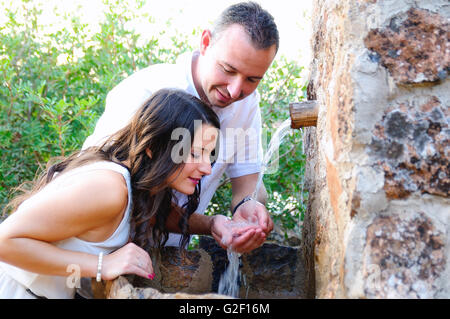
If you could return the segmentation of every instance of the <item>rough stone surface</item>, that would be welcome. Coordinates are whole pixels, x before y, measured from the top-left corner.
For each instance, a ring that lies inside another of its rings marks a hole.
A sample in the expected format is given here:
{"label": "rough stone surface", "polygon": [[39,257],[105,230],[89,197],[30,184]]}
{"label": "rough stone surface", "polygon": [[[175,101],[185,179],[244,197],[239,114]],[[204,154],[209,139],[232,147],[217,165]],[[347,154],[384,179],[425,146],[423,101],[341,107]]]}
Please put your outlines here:
{"label": "rough stone surface", "polygon": [[202,249],[181,252],[177,247],[165,247],[161,249],[152,249],[149,253],[153,263],[154,270],[156,275],[154,279],[152,280],[133,275],[121,276],[115,280],[107,282],[99,288],[95,289],[97,298],[105,297],[112,299],[171,299],[175,298],[190,299],[205,299],[228,298],[217,294],[211,294],[212,272],[212,268],[211,257]]}
{"label": "rough stone surface", "polygon": [[273,244],[264,244],[264,245],[248,254],[243,256],[242,261],[243,266],[242,271],[245,275],[241,294],[245,294],[246,298],[307,298],[302,289],[304,284],[302,268],[300,264],[301,257],[299,249],[292,247],[281,246]]}
{"label": "rough stone surface", "polygon": [[183,254],[177,247],[165,247],[160,250],[156,249],[152,250],[150,254],[153,262],[155,274],[155,279],[151,280],[134,275],[130,282],[135,287],[148,287],[156,289],[163,293],[167,293],[184,292],[192,294],[206,293],[211,291],[210,289],[212,281],[212,265],[210,255],[201,249],[191,251],[187,251]]}
{"label": "rough stone surface", "polygon": [[384,171],[385,181],[384,187],[387,197],[396,199],[405,198],[414,192],[433,194],[446,197],[450,196],[450,166],[448,160],[450,156],[450,132],[449,128],[450,114],[450,109],[442,104],[437,97],[433,96],[425,103],[417,107],[404,103],[392,107],[387,110],[380,122],[375,127],[373,139],[370,148],[373,155],[379,159],[378,164]]}
{"label": "rough stone surface", "polygon": [[[200,240],[200,249],[181,252],[176,247],[166,247],[160,250],[154,249],[150,251],[156,277],[152,280],[132,275],[121,276],[113,281],[99,283],[93,282],[93,289],[95,298],[130,299],[156,299],[179,298],[193,299],[204,298],[229,298],[217,293],[221,275],[225,270],[228,264],[226,251],[222,248],[210,237],[202,236]],[[263,246],[241,257],[240,298],[308,298],[304,290],[304,275],[302,257],[298,248],[281,246],[276,244],[264,244]]]}
{"label": "rough stone surface", "polygon": [[305,129],[304,142],[307,158],[305,185],[309,191],[309,203],[303,226],[302,250],[304,254],[307,290],[314,290],[316,298],[450,298],[450,239],[447,232],[450,228],[449,167],[449,108],[450,104],[449,55],[449,32],[450,4],[445,0],[423,1],[399,1],[315,0],[312,14],[313,34],[312,40],[313,55],[307,92],[308,98],[316,100],[319,106],[317,127]]}
{"label": "rough stone surface", "polygon": [[152,288],[137,288],[132,285],[125,277],[121,276],[113,282],[109,291],[107,298],[110,299],[231,299],[231,297],[215,294],[210,293],[202,294],[191,294],[179,292],[173,293],[162,293],[156,289]]}
{"label": "rough stone surface", "polygon": [[[240,269],[241,275],[239,279],[240,292],[238,297],[255,299],[264,298],[307,298],[309,297],[304,289],[305,285],[304,280],[305,273],[303,264],[302,255],[299,248],[295,247],[288,247],[269,243],[263,244],[263,246],[241,256],[240,261]],[[213,266],[213,275],[212,292],[218,292],[218,288],[221,276],[228,265],[228,260],[226,251],[219,246],[212,238],[203,236],[200,241],[200,247],[206,251],[211,255]]]}
{"label": "rough stone surface", "polygon": [[395,298],[434,298],[434,293],[439,287],[435,279],[440,277],[445,268],[445,235],[434,227],[432,220],[420,211],[413,219],[407,219],[402,216],[378,216],[367,229],[366,247],[367,259],[366,272],[364,276],[365,282],[365,292],[368,297]]}
{"label": "rough stone surface", "polygon": [[406,84],[438,81],[446,79],[449,75],[450,71],[450,25],[447,19],[438,14],[422,9],[412,8],[406,12],[393,17],[387,27],[383,28],[379,28],[370,31],[365,39],[365,43],[368,48],[373,51],[371,58],[376,61],[381,60],[382,65],[386,67],[398,83]]}

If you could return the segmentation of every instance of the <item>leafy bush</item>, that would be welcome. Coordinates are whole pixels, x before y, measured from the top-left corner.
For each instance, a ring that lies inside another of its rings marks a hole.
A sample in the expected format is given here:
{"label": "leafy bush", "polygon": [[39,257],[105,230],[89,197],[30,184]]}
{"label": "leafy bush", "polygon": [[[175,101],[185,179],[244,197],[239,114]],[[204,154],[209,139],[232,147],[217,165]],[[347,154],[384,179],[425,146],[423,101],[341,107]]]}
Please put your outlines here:
{"label": "leafy bush", "polygon": [[[151,64],[174,62],[179,54],[194,49],[188,39],[196,30],[188,34],[179,33],[171,38],[171,44],[163,45],[158,40],[164,36],[164,32],[156,33],[149,39],[144,40],[129,26],[129,22],[138,18],[146,20],[149,24],[154,23],[152,18],[140,13],[143,2],[105,1],[107,7],[104,18],[99,24],[99,31],[92,33],[75,13],[65,19],[67,25],[50,32],[44,32],[41,3],[23,0],[16,9],[4,5],[2,12],[6,21],[0,28],[0,70],[2,78],[0,91],[0,210],[4,207],[12,195],[12,189],[27,180],[33,179],[36,172],[42,169],[51,157],[68,154],[80,148],[86,137],[92,133],[97,119],[103,111],[107,92],[128,75]],[[294,228],[302,218],[305,208],[303,202],[305,194],[301,186],[304,166],[300,131],[291,131],[285,143],[280,146],[279,168],[276,174],[266,175],[264,181],[269,194],[269,208],[275,219],[288,229]],[[277,57],[258,89],[261,93],[264,128],[269,138],[276,126],[289,117],[288,103],[303,99],[305,88],[299,78],[302,67],[282,57]],[[225,179],[208,209],[208,214],[227,213],[231,197],[231,185]],[[129,10],[132,5],[136,10]]]}

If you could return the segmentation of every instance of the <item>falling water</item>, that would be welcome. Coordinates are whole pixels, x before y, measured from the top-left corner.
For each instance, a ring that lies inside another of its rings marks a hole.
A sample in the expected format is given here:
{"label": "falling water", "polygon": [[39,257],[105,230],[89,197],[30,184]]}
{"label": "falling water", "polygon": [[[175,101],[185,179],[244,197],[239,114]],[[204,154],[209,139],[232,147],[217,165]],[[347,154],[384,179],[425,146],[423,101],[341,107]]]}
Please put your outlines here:
{"label": "falling water", "polygon": [[[258,177],[258,181],[256,185],[255,190],[252,195],[252,198],[256,199],[260,187],[263,179],[264,174],[272,158],[276,151],[278,151],[279,147],[285,137],[291,129],[291,120],[292,119],[288,118],[280,125],[272,136],[265,154],[263,159],[262,164],[261,170]],[[278,160],[278,157],[274,159]],[[278,152],[276,153],[278,156]]]}
{"label": "falling water", "polygon": [[222,275],[219,284],[218,293],[221,294],[231,296],[236,298],[239,297],[239,287],[238,283],[239,269],[239,259],[241,254],[234,252],[230,249],[227,250],[227,255],[229,262],[229,264],[226,270]]}
{"label": "falling water", "polygon": [[227,255],[229,262],[229,264],[226,270],[222,275],[219,284],[218,293],[221,294],[230,296],[238,298],[239,294],[239,287],[238,283],[239,269],[239,259],[241,254],[234,251],[230,245],[232,241],[234,234],[236,234],[236,230],[241,229],[245,227],[257,225],[257,222],[236,222],[230,221],[226,226],[226,230],[222,237],[222,244],[228,247],[227,251]]}
{"label": "falling water", "polygon": [[[220,279],[218,293],[234,297],[239,297],[239,287],[238,283],[239,271],[239,261],[241,254],[233,251],[232,248],[227,249],[227,255],[229,262],[229,264],[226,270],[222,275]],[[252,195],[252,198],[256,199],[265,172],[273,156],[279,147],[285,137],[290,130],[291,120],[289,117],[280,125],[272,136],[262,162],[262,166],[255,189]],[[230,222],[228,226],[229,232],[223,236],[222,243],[229,247],[231,247],[227,245],[231,242],[233,234],[233,229],[254,225],[256,223],[240,223]]]}

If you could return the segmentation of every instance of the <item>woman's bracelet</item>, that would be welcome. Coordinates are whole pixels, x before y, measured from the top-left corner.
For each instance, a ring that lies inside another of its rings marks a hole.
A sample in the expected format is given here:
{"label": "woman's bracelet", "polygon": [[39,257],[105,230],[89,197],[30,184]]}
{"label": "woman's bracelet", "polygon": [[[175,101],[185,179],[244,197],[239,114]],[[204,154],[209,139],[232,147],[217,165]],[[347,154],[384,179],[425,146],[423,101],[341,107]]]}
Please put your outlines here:
{"label": "woman's bracelet", "polygon": [[100,252],[98,258],[97,272],[96,277],[96,281],[99,282],[101,281],[101,273],[103,257],[103,252]]}
{"label": "woman's bracelet", "polygon": [[233,217],[238,208],[240,206],[246,202],[250,200],[254,200],[253,199],[252,197],[248,195],[249,196],[244,197],[234,208],[232,212]]}

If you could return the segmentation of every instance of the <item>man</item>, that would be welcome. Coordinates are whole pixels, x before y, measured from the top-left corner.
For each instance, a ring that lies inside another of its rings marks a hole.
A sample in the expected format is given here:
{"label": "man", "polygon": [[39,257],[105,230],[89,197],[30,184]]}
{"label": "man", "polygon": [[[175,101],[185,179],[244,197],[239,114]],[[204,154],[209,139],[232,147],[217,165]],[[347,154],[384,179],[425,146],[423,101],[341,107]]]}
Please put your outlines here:
{"label": "man", "polygon": [[[83,148],[101,143],[106,137],[126,125],[136,109],[154,92],[161,88],[168,87],[180,88],[201,99],[212,107],[221,120],[221,148],[228,152],[221,152],[212,170],[212,174],[203,180],[201,184],[202,190],[197,214],[193,214],[188,222],[192,234],[211,234],[225,248],[230,244],[235,251],[243,253],[259,247],[273,228],[273,223],[264,205],[267,195],[263,186],[258,194],[257,201],[248,197],[255,191],[262,158],[261,131],[261,117],[259,107],[259,96],[256,88],[275,57],[279,44],[278,32],[272,16],[253,1],[233,5],[226,9],[219,18],[212,31],[206,30],[202,33],[199,51],[180,57],[175,65],[164,64],[151,66],[135,73],[116,86],[107,96],[105,110],[98,122],[94,132],[86,141]],[[232,242],[224,243],[223,238],[228,220],[222,216],[206,216],[202,215],[219,184],[220,179],[225,172],[230,177],[232,186],[232,197],[231,208],[234,212],[233,221],[255,221],[259,226],[245,228],[233,238]],[[250,136],[244,144],[236,146],[234,140],[240,136],[226,134],[234,130],[238,132],[255,132],[256,136]],[[177,231],[177,214],[174,210],[172,222],[168,222],[168,226],[171,231]],[[171,233],[167,245],[176,245],[179,237]],[[230,147],[235,150],[230,156]]]}

